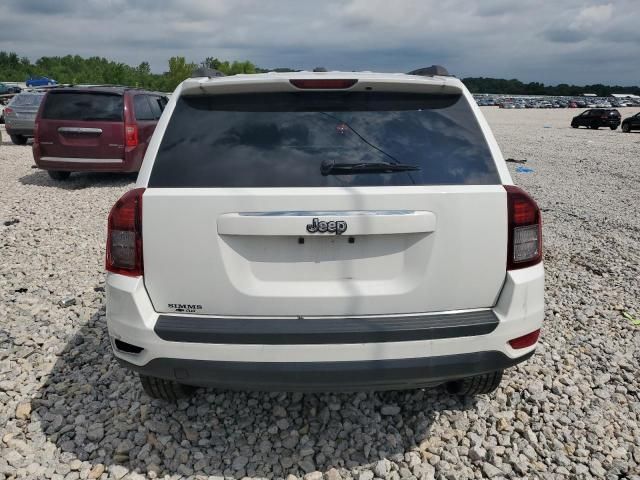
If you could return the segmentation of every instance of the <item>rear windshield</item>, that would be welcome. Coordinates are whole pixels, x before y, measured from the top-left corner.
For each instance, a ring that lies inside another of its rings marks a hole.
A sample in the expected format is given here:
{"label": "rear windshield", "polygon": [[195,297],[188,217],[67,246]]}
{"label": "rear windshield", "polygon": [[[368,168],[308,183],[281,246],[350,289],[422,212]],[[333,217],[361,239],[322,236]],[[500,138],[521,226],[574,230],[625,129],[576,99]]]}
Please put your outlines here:
{"label": "rear windshield", "polygon": [[42,114],[42,118],[60,120],[97,121],[123,121],[123,95],[105,93],[91,92],[84,93],[80,92],[61,92],[59,93],[50,93],[47,97]]}
{"label": "rear windshield", "polygon": [[42,101],[43,95],[41,94],[34,94],[24,93],[18,95],[14,97],[10,103],[11,107],[38,107]]}
{"label": "rear windshield", "polygon": [[[492,184],[501,183],[484,136],[466,99],[459,95],[437,95],[361,92],[304,92],[181,97],[178,101],[159,148],[149,181],[150,187],[315,187]],[[344,164],[380,163],[409,165],[417,168],[409,171],[384,172],[358,171],[338,175],[322,173],[322,163]]]}

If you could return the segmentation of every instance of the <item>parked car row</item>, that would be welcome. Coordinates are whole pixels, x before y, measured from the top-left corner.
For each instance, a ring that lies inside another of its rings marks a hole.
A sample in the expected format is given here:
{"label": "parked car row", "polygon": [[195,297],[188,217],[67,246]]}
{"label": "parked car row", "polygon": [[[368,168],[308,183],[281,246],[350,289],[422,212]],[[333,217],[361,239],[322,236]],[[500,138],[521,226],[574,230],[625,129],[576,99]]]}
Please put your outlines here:
{"label": "parked car row", "polygon": [[140,168],[147,146],[168,99],[164,94],[128,87],[101,86],[97,87],[70,87],[54,88],[47,91],[25,91],[15,96],[4,110],[7,132],[14,144],[24,145],[30,137],[34,137],[33,148],[34,161],[38,167],[47,170],[51,178],[64,181],[73,171],[137,172]]}
{"label": "parked car row", "polygon": [[621,124],[623,132],[628,133],[634,130],[640,130],[640,112],[622,120],[620,112],[615,109],[606,109],[596,108],[587,110],[574,117],[571,122],[571,127],[576,128],[583,126],[588,128],[595,129],[602,127],[608,127],[612,130],[616,130]]}
{"label": "parked car row", "polygon": [[583,97],[546,97],[540,96],[536,97],[526,96],[498,96],[476,95],[475,98],[479,106],[496,106],[507,109],[544,108],[615,108],[640,106],[640,99],[636,98]]}

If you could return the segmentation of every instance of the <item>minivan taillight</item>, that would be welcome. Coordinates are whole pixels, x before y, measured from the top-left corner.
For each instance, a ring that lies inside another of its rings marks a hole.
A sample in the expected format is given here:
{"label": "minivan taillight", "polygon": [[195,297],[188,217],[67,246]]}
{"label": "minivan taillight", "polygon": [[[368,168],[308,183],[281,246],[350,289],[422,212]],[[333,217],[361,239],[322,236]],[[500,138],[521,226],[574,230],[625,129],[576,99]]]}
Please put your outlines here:
{"label": "minivan taillight", "polygon": [[137,125],[125,125],[125,142],[127,147],[133,147],[137,146],[139,142],[138,137],[138,129]]}
{"label": "minivan taillight", "polygon": [[542,221],[540,211],[536,203],[528,194],[518,187],[511,185],[504,185],[507,192],[508,216],[508,228],[507,269],[512,270],[532,266],[539,263],[542,259]]}
{"label": "minivan taillight", "polygon": [[145,188],[137,188],[126,193],[118,200],[112,208],[108,220],[107,244],[106,257],[106,270],[110,272],[134,277],[143,275],[142,234],[142,198]]}

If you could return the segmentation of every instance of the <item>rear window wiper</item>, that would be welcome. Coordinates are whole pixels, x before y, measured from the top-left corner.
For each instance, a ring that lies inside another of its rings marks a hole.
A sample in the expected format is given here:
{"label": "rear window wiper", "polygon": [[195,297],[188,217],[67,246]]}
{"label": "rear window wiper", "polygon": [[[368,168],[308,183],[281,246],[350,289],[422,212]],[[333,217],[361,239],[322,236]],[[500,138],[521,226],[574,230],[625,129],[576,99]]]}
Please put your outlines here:
{"label": "rear window wiper", "polygon": [[365,173],[389,173],[420,170],[420,167],[413,165],[397,163],[381,162],[342,163],[336,163],[332,161],[323,161],[321,165],[321,173],[323,176],[332,175],[349,175]]}

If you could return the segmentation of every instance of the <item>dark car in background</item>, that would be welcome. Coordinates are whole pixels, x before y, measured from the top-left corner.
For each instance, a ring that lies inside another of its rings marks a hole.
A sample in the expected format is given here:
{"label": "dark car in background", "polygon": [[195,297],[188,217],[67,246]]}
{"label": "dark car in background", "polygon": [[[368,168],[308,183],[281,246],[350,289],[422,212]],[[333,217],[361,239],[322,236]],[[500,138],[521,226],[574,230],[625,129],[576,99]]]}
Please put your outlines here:
{"label": "dark car in background", "polygon": [[21,89],[18,85],[12,85],[0,82],[0,95],[4,95],[18,93],[22,90]]}
{"label": "dark car in background", "polygon": [[601,127],[608,127],[612,130],[616,130],[621,122],[621,116],[618,110],[614,109],[598,108],[594,108],[585,111],[579,115],[574,117],[571,122],[571,127],[576,128],[582,126],[593,129],[597,129]]}
{"label": "dark car in background", "polygon": [[33,150],[36,166],[47,171],[52,178],[62,180],[68,178],[71,172],[137,172],[140,168],[146,149],[168,99],[160,93],[126,87],[80,87],[58,88],[48,91],[38,113]]}
{"label": "dark car in background", "polygon": [[622,121],[622,132],[628,133],[634,130],[640,130],[640,112],[627,118]]}
{"label": "dark car in background", "polygon": [[4,109],[3,113],[6,131],[10,137],[12,142],[17,145],[22,145],[26,144],[28,139],[34,136],[35,119],[41,102],[44,96],[44,92],[34,91],[25,91],[14,96]]}

